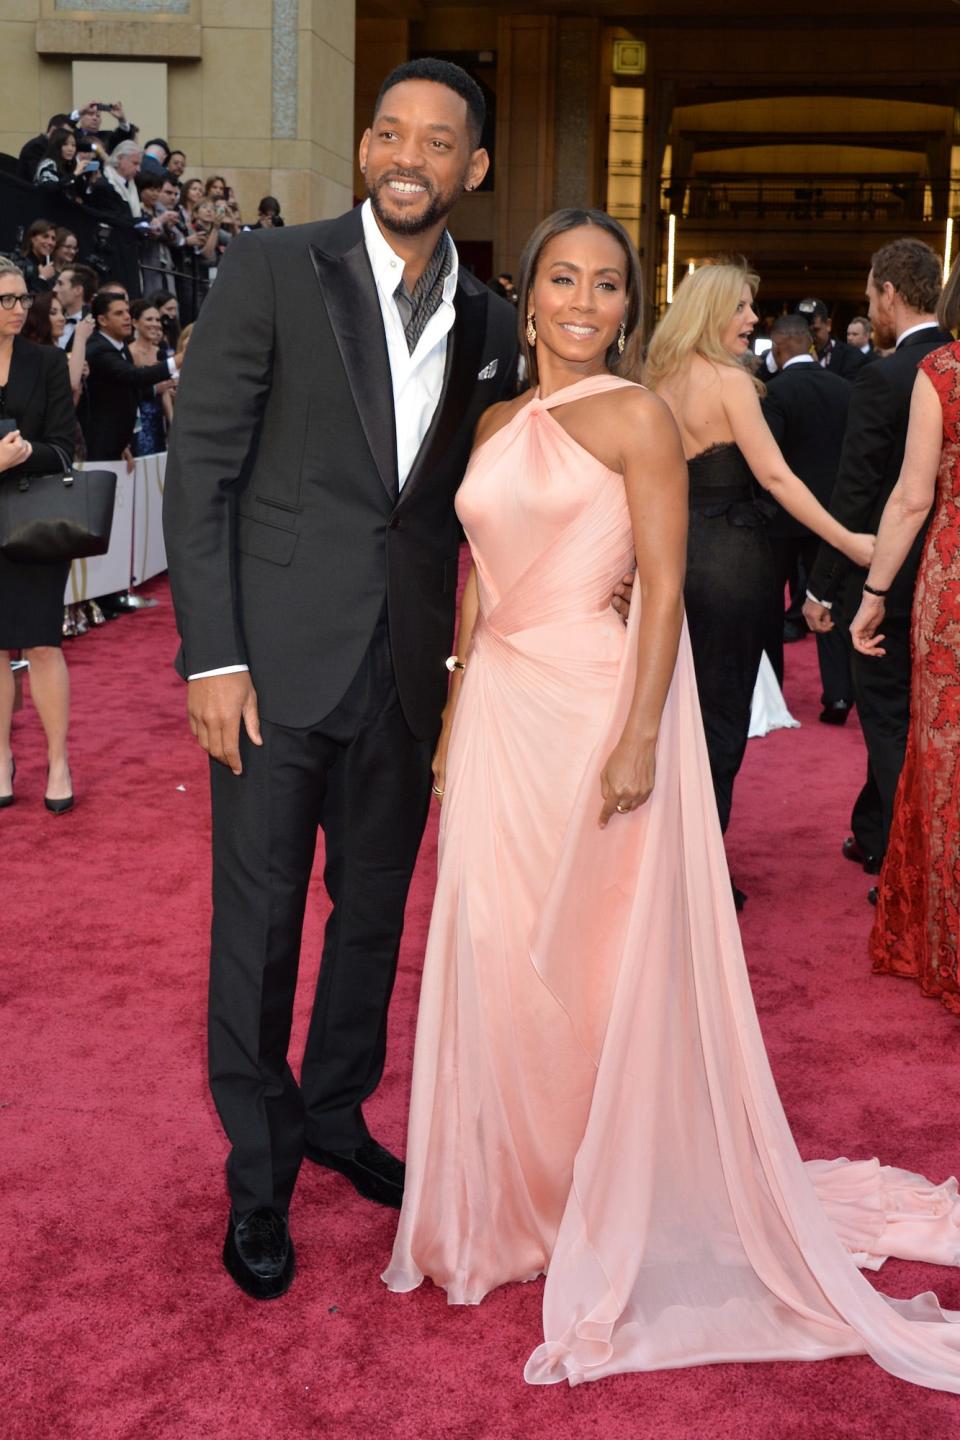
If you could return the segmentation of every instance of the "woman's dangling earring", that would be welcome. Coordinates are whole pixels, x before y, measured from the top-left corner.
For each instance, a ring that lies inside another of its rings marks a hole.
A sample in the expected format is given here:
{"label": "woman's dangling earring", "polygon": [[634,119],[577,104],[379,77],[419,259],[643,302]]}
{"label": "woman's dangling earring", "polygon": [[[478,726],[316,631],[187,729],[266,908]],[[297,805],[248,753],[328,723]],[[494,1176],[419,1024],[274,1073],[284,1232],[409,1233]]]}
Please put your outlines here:
{"label": "woman's dangling earring", "polygon": [[618,332],[617,341],[617,348],[619,355],[623,355],[625,347],[626,337],[626,332],[625,321],[621,321]]}
{"label": "woman's dangling earring", "polygon": [[526,335],[527,341],[530,346],[535,346],[537,338],[537,334],[535,322],[532,312],[528,317],[526,329]]}

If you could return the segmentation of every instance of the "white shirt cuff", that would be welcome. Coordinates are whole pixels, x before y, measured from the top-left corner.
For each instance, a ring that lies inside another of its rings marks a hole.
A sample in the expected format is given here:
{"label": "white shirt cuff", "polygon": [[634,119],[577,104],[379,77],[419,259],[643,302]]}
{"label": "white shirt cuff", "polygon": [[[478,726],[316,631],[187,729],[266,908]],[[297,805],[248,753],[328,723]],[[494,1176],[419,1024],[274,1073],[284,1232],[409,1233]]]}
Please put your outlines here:
{"label": "white shirt cuff", "polygon": [[809,589],[806,589],[806,595],[807,599],[816,604],[829,611],[832,609],[832,602],[822,600],[813,595]]}
{"label": "white shirt cuff", "polygon": [[175,380],[179,378],[179,371],[176,365],[174,357],[168,355],[167,361],[170,377]]}
{"label": "white shirt cuff", "polygon": [[249,667],[244,664],[237,664],[188,675],[188,680],[193,680],[215,676],[249,672]]}

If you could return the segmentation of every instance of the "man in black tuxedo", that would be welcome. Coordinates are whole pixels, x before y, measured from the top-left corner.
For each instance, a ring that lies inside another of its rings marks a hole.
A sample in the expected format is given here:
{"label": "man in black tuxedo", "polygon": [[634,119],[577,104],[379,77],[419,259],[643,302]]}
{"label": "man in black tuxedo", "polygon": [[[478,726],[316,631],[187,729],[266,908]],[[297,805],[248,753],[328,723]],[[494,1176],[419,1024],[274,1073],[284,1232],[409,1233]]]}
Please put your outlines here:
{"label": "man in black tuxedo", "polygon": [[[829,506],[841,455],[851,391],[850,382],[817,364],[809,352],[809,329],[804,315],[780,315],[771,329],[772,347],[777,368],[762,403],[765,418],[789,465],[825,507]],[[785,587],[801,567],[804,577],[811,571],[819,543],[818,538],[780,507],[767,525],[777,573],[778,607],[772,621],[768,652],[779,682],[783,683],[783,598]],[[816,635],[823,694],[821,720],[825,723],[844,723],[852,703],[849,648],[840,630]]]}
{"label": "man in black tuxedo", "polygon": [[77,324],[90,313],[90,306],[97,289],[97,275],[91,267],[81,264],[76,264],[61,271],[56,280],[53,288],[64,312],[64,331],[58,342],[59,347],[69,352],[72,347]]}
{"label": "man in black tuxedo", "polygon": [[828,308],[822,300],[812,297],[799,301],[796,311],[808,321],[810,337],[815,348],[817,360],[821,367],[831,369],[835,375],[852,379],[864,365],[864,357],[858,349],[844,341],[836,339],[832,334],[832,322]]}
{"label": "man in black tuxedo", "polygon": [[128,457],[136,423],[139,400],[145,391],[178,375],[177,356],[145,367],[134,365],[127,343],[133,331],[129,303],[115,295],[97,293],[90,308],[98,329],[88,342],[86,353],[89,370],[86,386],[86,405],[83,422],[87,453],[91,460],[118,460]]}
{"label": "man in black tuxedo", "polygon": [[[368,1198],[399,1207],[404,1166],[371,1138],[361,1108],[379,1082],[406,895],[427,812],[432,756],[445,697],[458,568],[458,532],[452,503],[482,410],[514,392],[517,355],[516,312],[460,267],[444,221],[461,193],[480,184],[489,162],[479,145],[484,107],[481,90],[458,66],[423,59],[400,67],[385,82],[359,152],[369,197],[363,206],[332,221],[245,233],[232,243],[194,332],[179,397],[166,478],[165,529],[191,727],[212,760],[214,905],[209,1022],[210,1085],[232,1148],[226,1172],[232,1200],[223,1260],[236,1283],[255,1298],[272,1298],[288,1288],[295,1264],[286,1215],[302,1157],[342,1172]],[[318,825],[326,836],[325,882],[333,903],[299,1086],[287,1059],[303,915]]]}
{"label": "man in black tuxedo", "polygon": [[[892,242],[874,254],[867,282],[869,315],[878,347],[896,346],[895,353],[863,368],[854,383],[840,466],[830,508],[835,517],[859,531],[877,531],[885,504],[899,476],[904,454],[912,392],[920,360],[931,351],[951,342],[953,336],[937,324],[935,310],[941,287],[941,260],[929,246],[911,238]],[[843,854],[876,874],[886,849],[896,788],[904,757],[908,729],[911,669],[910,622],[914,585],[925,532],[924,527],[887,596],[884,624],[886,654],[880,659],[852,653],[854,692],[868,752],[868,779],[854,806],[851,835],[843,844]],[[866,574],[829,546],[821,545],[808,581],[808,599],[803,611],[812,629],[823,633],[836,621],[847,628],[858,607]]]}

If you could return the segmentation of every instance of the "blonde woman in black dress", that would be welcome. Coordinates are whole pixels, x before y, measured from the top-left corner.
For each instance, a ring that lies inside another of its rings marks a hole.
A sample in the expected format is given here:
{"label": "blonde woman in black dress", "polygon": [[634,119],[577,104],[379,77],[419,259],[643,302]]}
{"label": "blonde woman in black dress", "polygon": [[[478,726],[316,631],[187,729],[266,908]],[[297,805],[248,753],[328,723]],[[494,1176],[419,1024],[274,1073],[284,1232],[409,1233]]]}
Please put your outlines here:
{"label": "blonde woman in black dress", "polygon": [[771,494],[792,516],[859,565],[869,565],[875,537],[850,532],[832,517],[788,466],[762,415],[757,385],[742,364],[757,318],[752,305],[760,279],[740,263],[708,263],[683,280],[672,304],[659,323],[649,346],[644,382],[665,400],[679,426],[688,464],[690,517],[684,598],[715,794],[722,830],[728,827],[734,782],[746,748],[752,698],[776,584],[758,484]]}
{"label": "blonde woman in black dress", "polygon": [[[47,738],[48,766],[44,803],[52,813],[64,813],[74,803],[66,745],[69,717],[69,679],[62,652],[63,597],[70,562],[40,565],[11,563],[0,554],[0,808],[9,808],[14,798],[14,762],[10,746],[14,690],[10,651],[22,651],[30,666],[30,692]],[[32,300],[22,271],[7,258],[0,256],[0,422],[14,422],[0,438],[0,486],[10,486],[21,476],[54,473],[73,457],[75,417],[66,353],[53,346],[37,346],[19,335]]]}

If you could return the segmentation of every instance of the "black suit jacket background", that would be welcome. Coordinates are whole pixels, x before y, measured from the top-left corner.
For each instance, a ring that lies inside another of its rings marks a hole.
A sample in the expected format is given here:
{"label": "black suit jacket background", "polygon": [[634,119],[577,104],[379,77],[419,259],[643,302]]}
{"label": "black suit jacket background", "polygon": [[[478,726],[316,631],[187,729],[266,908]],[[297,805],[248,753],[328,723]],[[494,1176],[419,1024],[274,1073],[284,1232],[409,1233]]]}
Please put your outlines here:
{"label": "black suit jacket background", "polygon": [[88,340],[86,356],[89,366],[82,420],[89,460],[120,460],[124,449],[132,442],[139,402],[143,393],[169,377],[169,368],[165,360],[150,366],[135,366],[131,358],[120,352],[99,332]]}
{"label": "black suit jacket background", "polygon": [[[912,393],[919,362],[930,352],[952,342],[951,333],[934,325],[907,336],[894,354],[862,367],[853,385],[844,445],[830,512],[853,532],[876,532],[887,500],[897,481],[903,461]],[[811,593],[821,600],[842,600],[845,615],[851,616],[858,607],[866,571],[850,565],[845,556],[823,543],[808,582]],[[923,528],[892,586],[885,605],[888,615],[910,613],[916,573],[927,527]]]}
{"label": "black suit jacket background", "polygon": [[[358,209],[332,221],[245,233],[232,243],[192,336],[178,398],[167,466],[164,511],[169,564],[181,643],[178,669],[185,675],[238,663],[249,663],[263,716],[290,727],[310,726],[334,709],[357,670],[386,601],[398,691],[407,721],[420,738],[436,733],[448,682],[443,662],[451,645],[458,565],[458,533],[452,504],[481,411],[513,390],[517,350],[515,310],[461,269],[455,301],[456,321],[448,336],[444,385],[437,411],[402,491],[398,491],[393,391],[382,318]],[[495,375],[477,378],[495,360]]]}
{"label": "black suit jacket background", "polygon": [[[850,382],[814,362],[800,361],[784,368],[771,378],[762,406],[766,420],[791,469],[800,477],[824,506],[829,507],[841,455],[851,391]],[[812,533],[778,505],[778,512],[767,524],[772,538],[784,539],[809,537]]]}

